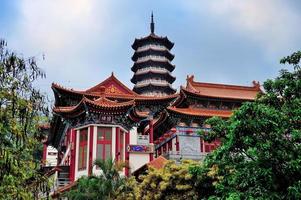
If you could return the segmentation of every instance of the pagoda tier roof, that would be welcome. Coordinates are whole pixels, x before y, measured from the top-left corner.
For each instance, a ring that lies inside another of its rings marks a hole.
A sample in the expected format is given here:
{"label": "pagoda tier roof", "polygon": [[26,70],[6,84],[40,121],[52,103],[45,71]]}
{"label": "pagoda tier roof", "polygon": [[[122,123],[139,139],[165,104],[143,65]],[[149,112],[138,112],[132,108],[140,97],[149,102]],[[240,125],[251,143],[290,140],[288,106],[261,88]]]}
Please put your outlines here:
{"label": "pagoda tier roof", "polygon": [[82,114],[88,110],[97,113],[102,112],[114,114],[120,114],[127,110],[134,105],[134,101],[133,100],[125,102],[119,102],[110,100],[104,97],[101,97],[93,101],[85,97],[81,98],[83,99],[77,104],[78,105],[72,106],[54,107],[53,110],[56,114],[66,117],[67,116],[72,117],[76,117]]}
{"label": "pagoda tier roof", "polygon": [[166,50],[162,49],[157,49],[152,47],[148,47],[150,48],[147,48],[143,50],[139,51],[135,51],[134,56],[133,54],[132,59],[135,63],[139,57],[143,57],[145,54],[148,55],[160,55],[164,56],[170,60],[171,61],[173,60],[175,56],[171,53],[170,52],[169,50],[165,49]]}
{"label": "pagoda tier roof", "polygon": [[190,108],[183,108],[169,107],[167,108],[168,112],[183,115],[197,117],[211,117],[216,116],[224,118],[227,118],[231,116],[232,115],[232,111],[230,110],[218,110],[208,109]]}
{"label": "pagoda tier roof", "polygon": [[140,76],[143,80],[145,78],[142,78],[148,75],[152,76],[153,75],[160,76],[158,77],[163,77],[168,80],[169,83],[173,83],[175,81],[176,77],[174,77],[169,71],[161,70],[152,69],[148,70],[145,70],[140,72],[136,72],[131,80],[132,83],[136,84],[139,79]]}
{"label": "pagoda tier roof", "polygon": [[169,71],[171,72],[175,69],[175,65],[171,64],[167,59],[165,61],[157,59],[151,59],[151,58],[144,61],[138,62],[136,62],[134,63],[131,69],[134,73],[135,72],[139,69],[146,67],[153,66],[159,66],[163,68],[165,68]]}
{"label": "pagoda tier roof", "polygon": [[167,63],[171,64],[170,60],[164,57],[163,59],[161,58],[156,57],[152,55],[147,56],[149,57],[145,57],[145,59],[139,60],[136,61],[135,64],[139,64],[144,63],[150,61],[158,62],[163,63]]}
{"label": "pagoda tier roof", "polygon": [[181,88],[182,91],[187,94],[194,94],[192,95],[207,97],[223,99],[231,99],[245,101],[251,100],[255,100],[257,94],[261,92],[259,83],[255,81],[253,81],[253,86],[242,86],[236,85],[218,84],[214,83],[196,82],[194,80],[194,76],[188,76],[187,79],[187,83],[186,88],[182,87]]}
{"label": "pagoda tier roof", "polygon": [[155,35],[157,34],[152,33],[145,37],[144,37],[137,39],[137,37],[132,45],[132,48],[135,50],[137,50],[137,48],[147,43],[157,42],[165,46],[166,47],[170,50],[174,45],[167,37],[162,37]]}
{"label": "pagoda tier roof", "polygon": [[167,83],[165,84],[157,83],[159,84],[153,83],[146,83],[140,86],[136,85],[135,85],[133,90],[139,93],[141,90],[146,91],[148,87],[150,89],[154,88],[158,88],[159,90],[170,91],[171,93],[175,93],[176,91],[177,90],[173,88],[172,89],[171,84]]}

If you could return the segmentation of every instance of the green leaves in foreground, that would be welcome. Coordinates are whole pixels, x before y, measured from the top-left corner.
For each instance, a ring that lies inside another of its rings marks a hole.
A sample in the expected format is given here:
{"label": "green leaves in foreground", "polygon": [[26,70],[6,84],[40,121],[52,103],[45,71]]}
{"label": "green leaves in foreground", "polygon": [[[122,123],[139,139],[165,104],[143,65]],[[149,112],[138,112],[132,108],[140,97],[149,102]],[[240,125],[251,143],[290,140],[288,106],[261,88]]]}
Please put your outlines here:
{"label": "green leaves in foreground", "polygon": [[34,58],[25,59],[8,50],[5,42],[0,39],[0,142],[0,199],[32,199],[36,188],[34,183],[39,180],[44,179],[38,173],[40,158],[34,156],[42,144],[40,139],[43,137],[39,132],[38,125],[43,117],[47,116],[48,112],[44,96],[37,90],[33,87],[33,83],[36,79],[45,77],[45,75],[37,66]]}
{"label": "green leaves in foreground", "polygon": [[209,183],[214,186],[214,193],[208,194],[207,198],[236,199],[300,199],[301,189],[301,90],[301,71],[299,65],[301,52],[298,52],[281,60],[281,63],[286,63],[294,65],[294,69],[291,73],[287,70],[281,70],[279,76],[273,80],[267,80],[264,84],[265,93],[259,95],[255,102],[243,104],[241,108],[235,111],[233,116],[229,120],[225,121],[215,118],[210,119],[205,122],[212,126],[212,131],[204,135],[205,139],[212,140],[216,138],[222,138],[223,145],[219,148],[206,159],[203,166],[191,168],[191,173],[198,177],[199,184],[204,183],[204,177],[209,177]]}

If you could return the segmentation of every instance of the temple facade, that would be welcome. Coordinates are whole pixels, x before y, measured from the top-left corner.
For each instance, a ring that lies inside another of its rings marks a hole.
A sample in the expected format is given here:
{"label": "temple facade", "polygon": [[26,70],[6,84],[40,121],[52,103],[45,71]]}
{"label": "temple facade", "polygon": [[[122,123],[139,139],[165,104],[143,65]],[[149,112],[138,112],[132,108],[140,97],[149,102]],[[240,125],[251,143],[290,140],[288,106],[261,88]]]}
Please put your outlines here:
{"label": "temple facade", "polygon": [[[55,102],[50,130],[46,144],[56,149],[57,161],[54,172],[56,184],[52,192],[53,197],[73,186],[78,178],[100,173],[100,169],[93,165],[95,159],[111,159],[128,163],[128,167],[123,170],[122,175],[129,176],[138,171],[148,163],[160,156],[178,161],[185,159],[202,160],[206,154],[212,152],[220,143],[219,139],[207,144],[198,133],[202,130],[206,131],[210,129],[205,123],[206,119],[216,116],[226,119],[230,117],[235,109],[239,108],[243,102],[254,100],[257,94],[261,92],[259,83],[254,80],[251,86],[244,86],[209,83],[195,81],[194,76],[187,76],[186,83],[180,87],[178,92],[170,86],[175,79],[171,74],[174,68],[170,62],[174,56],[168,51],[174,46],[168,39],[159,37],[154,34],[154,24],[152,19],[151,28],[151,34],[144,38],[136,40],[132,46],[136,53],[132,58],[135,63],[132,69],[135,73],[131,81],[135,84],[133,91],[125,85],[113,74],[95,86],[84,90],[66,88],[58,84],[52,84]],[[164,84],[157,84],[157,80],[164,82]]]}

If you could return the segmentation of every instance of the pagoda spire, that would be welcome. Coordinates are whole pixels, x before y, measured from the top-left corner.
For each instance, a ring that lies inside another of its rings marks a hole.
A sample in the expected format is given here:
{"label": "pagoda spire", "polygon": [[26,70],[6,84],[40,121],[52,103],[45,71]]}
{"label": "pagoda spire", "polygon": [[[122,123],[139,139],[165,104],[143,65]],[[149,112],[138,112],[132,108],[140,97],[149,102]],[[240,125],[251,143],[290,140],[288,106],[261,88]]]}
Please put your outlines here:
{"label": "pagoda spire", "polygon": [[155,25],[153,19],[153,11],[151,14],[151,21],[150,25],[151,33],[154,34]]}

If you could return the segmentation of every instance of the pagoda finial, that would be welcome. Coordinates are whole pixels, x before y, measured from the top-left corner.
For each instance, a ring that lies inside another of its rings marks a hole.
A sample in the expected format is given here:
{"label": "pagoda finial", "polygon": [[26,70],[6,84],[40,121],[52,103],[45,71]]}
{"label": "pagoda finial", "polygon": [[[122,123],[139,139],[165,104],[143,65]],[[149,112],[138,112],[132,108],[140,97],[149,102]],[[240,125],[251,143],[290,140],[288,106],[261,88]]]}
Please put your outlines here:
{"label": "pagoda finial", "polygon": [[153,18],[153,11],[151,14],[151,21],[150,25],[151,33],[154,34],[154,30],[155,28]]}

